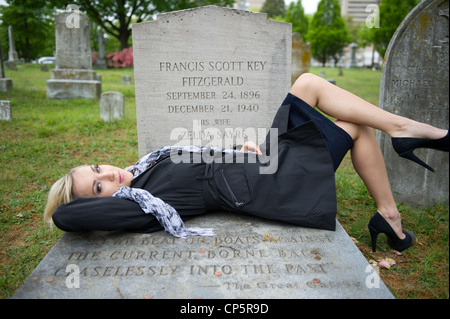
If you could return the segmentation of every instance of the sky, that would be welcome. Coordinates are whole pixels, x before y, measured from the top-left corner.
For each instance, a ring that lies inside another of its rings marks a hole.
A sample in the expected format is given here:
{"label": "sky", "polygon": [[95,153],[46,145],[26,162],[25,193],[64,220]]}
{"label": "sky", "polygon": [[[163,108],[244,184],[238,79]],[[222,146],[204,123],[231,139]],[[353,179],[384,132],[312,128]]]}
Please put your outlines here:
{"label": "sky", "polygon": [[[319,0],[302,0],[302,4],[305,10],[305,14],[312,14],[316,12],[318,4],[321,1]],[[285,0],[286,5],[288,5],[292,2],[298,2],[294,0]]]}

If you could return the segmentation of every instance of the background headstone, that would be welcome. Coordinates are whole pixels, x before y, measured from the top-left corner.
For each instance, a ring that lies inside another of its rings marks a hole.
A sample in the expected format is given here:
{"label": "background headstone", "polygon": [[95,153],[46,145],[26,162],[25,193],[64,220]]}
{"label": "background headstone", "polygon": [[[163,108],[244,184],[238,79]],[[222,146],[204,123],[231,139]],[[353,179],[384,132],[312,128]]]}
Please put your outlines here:
{"label": "background headstone", "polygon": [[[160,14],[155,21],[133,24],[133,46],[139,153],[141,157],[154,149],[167,145],[205,145],[231,148],[234,140],[241,138],[236,144],[241,144],[247,128],[269,128],[276,112],[290,88],[291,72],[292,28],[291,24],[268,20],[265,14],[212,6],[198,8]],[[266,134],[260,134],[261,140],[254,142],[262,142]]]}
{"label": "background headstone", "polygon": [[1,93],[5,93],[13,88],[13,83],[11,79],[7,78],[5,78],[4,66],[3,59],[3,55],[1,45],[0,46],[0,91]]}
{"label": "background headstone", "polygon": [[14,39],[13,30],[12,26],[8,26],[9,45],[8,58],[8,62],[14,62],[14,63],[19,61],[17,52],[15,48],[15,44]]}
{"label": "background headstone", "polygon": [[100,29],[98,32],[98,39],[99,53],[99,57],[95,65],[96,68],[106,69],[107,68],[105,56],[105,43],[104,34],[102,30]]}
{"label": "background headstone", "polygon": [[305,43],[302,37],[299,33],[293,33],[292,38],[292,70],[291,83],[293,84],[301,74],[309,72],[310,63],[311,59],[311,43],[305,44]]}
{"label": "background headstone", "polygon": [[[420,3],[405,19],[395,33],[388,47],[383,68],[380,90],[380,107],[391,112],[445,129],[449,128],[449,0],[425,0]],[[378,139],[384,154],[393,192],[398,200],[412,204],[425,206],[436,203],[449,203],[449,154],[433,150],[419,149],[415,151],[416,155],[435,169],[436,173],[431,172],[411,161],[399,157],[392,148],[390,136],[379,132]]]}
{"label": "background headstone", "polygon": [[11,102],[6,100],[0,100],[0,120],[3,121],[12,121]]}
{"label": "background headstone", "polygon": [[121,80],[122,78],[122,84],[129,85],[131,84],[131,76],[126,75],[122,75]]}
{"label": "background headstone", "polygon": [[51,72],[51,79],[47,81],[47,97],[58,99],[84,98],[88,99],[95,98],[99,98],[101,93],[101,82],[97,81],[96,72],[92,70],[91,42],[90,29],[90,21],[85,15],[78,11],[72,12],[63,12],[55,17],[55,34],[56,44],[55,67]]}
{"label": "background headstone", "polygon": [[150,234],[98,233],[66,233],[42,261],[12,298],[106,298],[203,299],[305,299],[309,298],[326,299],[334,298],[371,299],[378,298],[389,299],[393,296],[338,222],[336,232],[311,229],[240,215],[217,213],[200,217],[185,223],[189,227],[216,227],[216,237],[202,237],[176,238],[162,231]]}
{"label": "background headstone", "polygon": [[100,116],[104,121],[109,122],[116,120],[122,120],[124,117],[124,96],[122,93],[109,91],[110,92],[105,92],[101,94],[100,109]]}

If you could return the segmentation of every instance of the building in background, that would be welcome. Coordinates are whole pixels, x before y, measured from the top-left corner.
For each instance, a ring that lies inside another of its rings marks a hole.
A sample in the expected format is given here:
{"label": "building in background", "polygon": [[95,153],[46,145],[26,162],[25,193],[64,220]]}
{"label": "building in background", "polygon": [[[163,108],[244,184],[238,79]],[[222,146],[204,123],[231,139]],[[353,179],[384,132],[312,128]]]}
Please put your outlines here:
{"label": "building in background", "polygon": [[341,8],[341,14],[343,17],[348,16],[352,16],[355,22],[365,22],[367,18],[370,13],[366,11],[369,5],[379,5],[380,0],[339,0]]}
{"label": "building in background", "polygon": [[237,0],[235,3],[234,7],[235,9],[246,10],[250,10],[255,9],[260,10],[262,7],[265,1],[266,0]]}

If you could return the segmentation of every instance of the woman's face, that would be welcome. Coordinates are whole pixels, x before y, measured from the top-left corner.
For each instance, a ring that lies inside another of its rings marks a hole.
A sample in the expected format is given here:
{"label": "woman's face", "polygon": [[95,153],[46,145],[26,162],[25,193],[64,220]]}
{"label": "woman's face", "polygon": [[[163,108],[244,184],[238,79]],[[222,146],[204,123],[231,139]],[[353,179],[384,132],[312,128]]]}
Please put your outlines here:
{"label": "woman's face", "polygon": [[108,165],[86,165],[76,168],[72,175],[73,183],[73,190],[76,197],[106,197],[111,196],[121,187],[130,186],[133,178],[133,174],[120,168]]}

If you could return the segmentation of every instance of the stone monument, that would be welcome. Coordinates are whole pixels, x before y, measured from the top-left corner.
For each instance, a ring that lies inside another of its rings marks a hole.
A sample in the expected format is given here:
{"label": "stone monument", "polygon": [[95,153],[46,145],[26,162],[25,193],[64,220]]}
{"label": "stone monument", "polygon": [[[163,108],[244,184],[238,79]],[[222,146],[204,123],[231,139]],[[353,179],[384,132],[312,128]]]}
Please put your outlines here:
{"label": "stone monument", "polygon": [[98,32],[98,39],[99,53],[99,57],[95,65],[96,68],[105,69],[107,68],[106,64],[105,51],[105,40],[103,31],[100,29]]}
{"label": "stone monument", "polygon": [[[257,128],[269,128],[277,110],[290,88],[291,74],[291,55],[292,29],[291,24],[268,20],[265,14],[212,6],[198,8],[160,14],[155,21],[133,24],[133,44],[138,136],[139,152],[141,156],[156,148],[167,145],[206,145],[230,148],[235,144],[243,144],[243,138],[249,134],[257,133]],[[260,143],[265,139],[266,131],[258,135]]]}
{"label": "stone monument", "polygon": [[87,98],[85,99],[100,98],[101,90],[101,82],[97,80],[96,72],[92,70],[92,66],[90,26],[90,20],[82,13],[77,10],[72,12],[63,12],[55,17],[55,32],[56,44],[55,67],[51,72],[51,79],[47,81],[47,97],[57,99]]}
{"label": "stone monument", "polygon": [[[257,299],[262,298],[394,298],[386,286],[338,222],[336,231],[317,230],[238,214],[219,212],[197,217],[185,223],[189,227],[213,227],[216,236],[176,238],[162,231],[150,234],[136,234],[117,232],[66,233],[53,248],[15,294],[14,298],[200,298],[208,299],[231,298]],[[157,21],[133,25],[133,35],[139,152],[145,153],[159,146],[177,143],[171,137],[173,128],[184,127],[190,142],[212,142],[208,136],[193,137],[194,131],[186,128],[194,121],[206,129],[198,131],[210,134],[211,128],[232,128],[235,135],[238,127],[269,127],[277,109],[290,88],[292,35],[290,24],[268,21],[265,14],[208,6],[201,8],[158,15]]]}
{"label": "stone monument", "polygon": [[162,231],[150,234],[101,233],[82,234],[66,233],[48,254],[12,298],[69,298],[198,299],[344,299],[389,299],[393,297],[380,278],[339,224],[335,232],[310,229],[241,215],[216,213],[199,217],[186,223],[190,227],[216,227],[216,237],[189,237],[185,239],[176,238]]}
{"label": "stone monument", "polygon": [[[380,107],[391,112],[433,125],[442,128],[449,128],[449,0],[425,0],[420,3],[405,19],[395,33],[388,47],[384,63],[380,91]],[[415,151],[416,155],[437,171],[434,173],[410,161],[399,157],[393,150],[390,137],[379,132],[378,139],[384,154],[393,192],[398,200],[412,204],[425,206],[436,203],[449,203],[449,154],[433,150],[419,149]]]}
{"label": "stone monument", "polygon": [[5,93],[13,88],[13,83],[11,79],[7,78],[5,78],[4,66],[3,61],[3,57],[1,45],[0,46],[0,91],[1,93]]}
{"label": "stone monument", "polygon": [[12,121],[11,102],[6,100],[0,100],[0,121]]}
{"label": "stone monument", "polygon": [[292,38],[292,58],[291,83],[293,84],[301,74],[309,72],[309,69],[311,57],[311,44],[309,43],[305,44],[305,43],[302,37],[299,33],[293,33]]}
{"label": "stone monument", "polygon": [[109,91],[101,93],[100,110],[100,115],[103,120],[107,122],[111,122],[117,120],[122,120],[124,117],[124,94],[117,92]]}
{"label": "stone monument", "polygon": [[15,48],[15,44],[14,39],[13,30],[12,26],[8,26],[9,45],[8,57],[8,61],[10,62],[14,62],[15,63],[19,61],[18,54]]}

